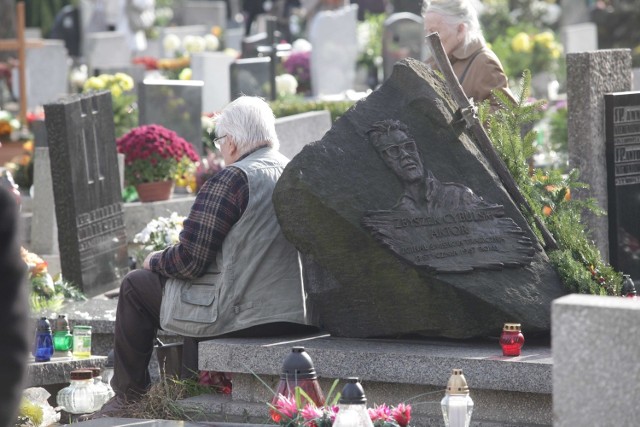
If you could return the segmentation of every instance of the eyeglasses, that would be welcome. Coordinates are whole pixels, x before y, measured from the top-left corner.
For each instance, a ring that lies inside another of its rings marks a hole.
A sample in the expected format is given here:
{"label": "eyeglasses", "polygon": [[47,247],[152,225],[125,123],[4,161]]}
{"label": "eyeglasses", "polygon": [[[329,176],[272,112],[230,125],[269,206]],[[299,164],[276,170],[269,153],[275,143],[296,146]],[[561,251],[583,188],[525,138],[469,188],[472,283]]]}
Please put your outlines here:
{"label": "eyeglasses", "polygon": [[214,145],[219,152],[222,144],[220,141],[228,136],[226,135],[222,135],[224,136],[220,136],[216,137],[212,140]]}
{"label": "eyeglasses", "polygon": [[383,151],[393,158],[397,158],[400,157],[403,151],[410,154],[417,152],[417,147],[415,142],[412,141],[397,145],[390,146],[387,148]]}

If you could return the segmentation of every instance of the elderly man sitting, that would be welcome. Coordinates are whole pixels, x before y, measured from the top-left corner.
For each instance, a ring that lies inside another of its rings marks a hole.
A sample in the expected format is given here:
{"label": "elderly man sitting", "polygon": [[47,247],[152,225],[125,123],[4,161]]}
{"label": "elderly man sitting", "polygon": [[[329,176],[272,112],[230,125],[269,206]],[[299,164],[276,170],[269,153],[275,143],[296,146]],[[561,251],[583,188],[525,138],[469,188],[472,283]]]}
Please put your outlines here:
{"label": "elderly man sitting", "polygon": [[124,278],[121,285],[116,317],[114,356],[114,375],[111,384],[116,394],[93,418],[118,415],[126,401],[139,399],[150,385],[148,366],[158,328],[196,339],[237,336],[250,337],[311,332],[316,330],[309,323],[298,252],[282,235],[272,203],[272,192],[288,160],[278,152],[279,143],[275,130],[275,118],[268,104],[260,98],[244,96],[227,105],[216,119],[216,142],[228,166],[206,182],[198,194],[186,220],[178,243],[162,251],[150,254],[144,262],[143,269],[133,271]]}

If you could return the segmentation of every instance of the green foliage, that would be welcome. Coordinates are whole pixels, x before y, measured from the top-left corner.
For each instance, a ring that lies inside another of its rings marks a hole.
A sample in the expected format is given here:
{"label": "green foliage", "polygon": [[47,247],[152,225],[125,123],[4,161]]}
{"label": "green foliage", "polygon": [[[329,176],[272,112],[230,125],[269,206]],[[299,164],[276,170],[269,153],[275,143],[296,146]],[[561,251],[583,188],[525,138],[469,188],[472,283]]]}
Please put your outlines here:
{"label": "green foliage", "polygon": [[568,110],[566,106],[558,107],[550,113],[549,118],[550,136],[549,134],[550,148],[557,152],[568,152]]}
{"label": "green foliage", "polygon": [[[587,188],[585,184],[578,182],[579,172],[573,169],[566,175],[557,170],[545,171],[531,169],[529,161],[534,152],[535,130],[522,135],[522,130],[528,123],[541,117],[543,102],[525,104],[523,100],[527,98],[530,79],[527,69],[522,79],[516,103],[511,102],[499,92],[495,93],[503,108],[490,115],[488,101],[481,105],[479,113],[482,122],[486,124],[487,132],[496,148],[534,212],[540,217],[559,245],[559,250],[549,253],[551,263],[559,274],[568,292],[602,295],[618,295],[622,281],[622,276],[603,261],[598,250],[588,236],[582,223],[581,216],[584,211],[589,211],[599,214],[603,213],[593,198],[575,199],[571,197],[572,189]],[[533,230],[539,235],[531,216],[525,213]]]}
{"label": "green foliage", "polygon": [[278,118],[312,111],[319,111],[326,110],[330,112],[332,121],[334,121],[348,110],[356,101],[332,101],[310,100],[300,96],[292,96],[269,102],[274,113]]}
{"label": "green foliage", "polygon": [[375,66],[381,61],[382,51],[383,29],[383,25],[387,15],[383,13],[379,14],[373,14],[369,12],[365,12],[365,17],[364,21],[358,24],[358,34],[359,44],[361,44],[357,64],[370,67]]}

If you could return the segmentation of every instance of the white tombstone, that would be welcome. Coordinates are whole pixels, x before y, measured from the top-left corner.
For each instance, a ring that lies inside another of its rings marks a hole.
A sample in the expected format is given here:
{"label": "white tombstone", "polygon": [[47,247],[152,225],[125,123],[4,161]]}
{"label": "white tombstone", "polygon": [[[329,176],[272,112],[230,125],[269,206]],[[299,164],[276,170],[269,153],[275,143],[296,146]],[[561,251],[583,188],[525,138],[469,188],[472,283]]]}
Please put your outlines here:
{"label": "white tombstone", "polygon": [[131,65],[131,51],[125,34],[117,32],[94,32],[86,35],[86,39],[84,43],[84,54],[88,64],[89,70],[89,75],[93,75],[93,70],[127,67]]}
{"label": "white tombstone", "polygon": [[202,112],[212,112],[220,110],[231,100],[230,87],[228,83],[230,80],[230,65],[234,62],[234,58],[221,52],[203,52],[191,54],[192,79],[197,80],[201,80],[204,82],[202,95]]}
{"label": "white tombstone", "polygon": [[358,51],[357,44],[357,5],[353,4],[337,10],[319,12],[312,20],[309,32],[309,40],[313,47],[310,60],[311,74],[311,85],[313,95],[318,97],[341,94],[348,90],[353,89],[355,82]]}
{"label": "white tombstone", "polygon": [[[67,50],[62,40],[42,40],[43,47],[27,48],[26,53],[25,81],[26,85],[27,108],[32,109],[63,97],[68,94],[68,75],[70,66]],[[18,69],[13,69],[13,93],[19,93],[19,80]]]}
{"label": "white tombstone", "polygon": [[227,4],[223,1],[190,0],[186,2],[183,8],[183,25],[204,25],[210,28],[216,26],[217,26],[225,30],[227,21]]}
{"label": "white tombstone", "polygon": [[332,124],[330,113],[325,110],[321,111],[313,111],[280,118],[276,119],[276,131],[280,144],[280,152],[290,159],[291,159],[301,151],[304,146],[312,142],[319,141],[330,128]]}
{"label": "white tombstone", "polygon": [[597,50],[598,48],[597,28],[596,24],[589,22],[577,24],[569,25],[562,28],[561,33],[561,40],[564,48],[565,54],[579,52],[588,52]]}
{"label": "white tombstone", "polygon": [[632,89],[636,91],[640,90],[640,68],[633,68],[632,70],[633,74]]}

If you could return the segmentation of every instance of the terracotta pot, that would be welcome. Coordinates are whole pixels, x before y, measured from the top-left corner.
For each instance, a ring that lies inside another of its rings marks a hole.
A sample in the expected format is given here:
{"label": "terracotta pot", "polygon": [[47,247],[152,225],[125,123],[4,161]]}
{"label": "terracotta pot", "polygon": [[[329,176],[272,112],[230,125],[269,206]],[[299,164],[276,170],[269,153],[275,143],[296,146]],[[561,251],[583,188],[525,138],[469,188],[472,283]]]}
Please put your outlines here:
{"label": "terracotta pot", "polygon": [[151,202],[171,199],[170,198],[173,191],[174,182],[171,180],[167,181],[162,181],[146,183],[142,183],[135,186],[137,191],[141,202]]}

